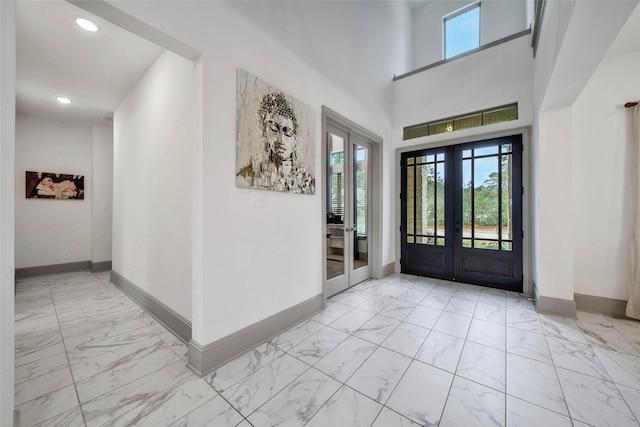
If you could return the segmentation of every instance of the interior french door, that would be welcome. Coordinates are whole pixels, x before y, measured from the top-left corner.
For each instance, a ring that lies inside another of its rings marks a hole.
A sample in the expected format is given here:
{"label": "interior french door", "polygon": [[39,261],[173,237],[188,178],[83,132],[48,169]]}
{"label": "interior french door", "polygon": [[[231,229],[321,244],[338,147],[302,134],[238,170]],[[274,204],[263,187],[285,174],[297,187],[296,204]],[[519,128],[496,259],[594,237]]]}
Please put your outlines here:
{"label": "interior french door", "polygon": [[522,135],[516,135],[453,146],[421,150],[402,154],[401,171],[401,271],[405,273],[440,278],[522,292],[523,281],[522,238]]}
{"label": "interior french door", "polygon": [[371,148],[370,144],[336,127],[329,125],[327,133],[327,168],[326,179],[327,197],[326,242],[326,263],[327,295],[331,296],[371,277],[371,269],[369,260],[370,242],[368,231],[370,190],[370,158]]}

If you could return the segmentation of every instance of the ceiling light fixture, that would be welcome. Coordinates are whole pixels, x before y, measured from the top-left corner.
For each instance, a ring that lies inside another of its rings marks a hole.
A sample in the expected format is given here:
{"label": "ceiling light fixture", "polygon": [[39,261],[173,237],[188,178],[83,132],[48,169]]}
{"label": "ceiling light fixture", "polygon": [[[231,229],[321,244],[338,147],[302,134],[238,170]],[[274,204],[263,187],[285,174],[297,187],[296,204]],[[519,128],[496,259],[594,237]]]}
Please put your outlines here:
{"label": "ceiling light fixture", "polygon": [[55,98],[59,103],[64,104],[70,104],[72,101],[68,98],[60,96],[59,96]]}
{"label": "ceiling light fixture", "polygon": [[75,16],[74,19],[77,25],[86,30],[92,32],[96,32],[100,29],[98,25],[86,18],[78,16]]}

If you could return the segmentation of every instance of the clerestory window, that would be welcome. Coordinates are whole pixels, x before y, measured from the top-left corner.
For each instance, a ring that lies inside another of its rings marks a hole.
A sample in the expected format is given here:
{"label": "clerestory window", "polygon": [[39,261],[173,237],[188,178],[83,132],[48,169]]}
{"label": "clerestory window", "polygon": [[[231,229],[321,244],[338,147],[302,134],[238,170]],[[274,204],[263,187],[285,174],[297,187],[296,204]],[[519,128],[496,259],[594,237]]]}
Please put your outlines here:
{"label": "clerestory window", "polygon": [[450,14],[443,18],[444,39],[444,58],[447,59],[479,47],[480,45],[480,2],[476,2],[471,5]]}

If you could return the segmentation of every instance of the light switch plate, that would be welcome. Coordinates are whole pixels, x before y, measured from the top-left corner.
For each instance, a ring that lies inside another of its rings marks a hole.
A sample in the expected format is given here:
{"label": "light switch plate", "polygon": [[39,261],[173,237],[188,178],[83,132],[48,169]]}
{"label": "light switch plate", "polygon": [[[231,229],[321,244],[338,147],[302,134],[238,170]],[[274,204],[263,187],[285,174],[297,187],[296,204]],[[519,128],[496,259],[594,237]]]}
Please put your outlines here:
{"label": "light switch plate", "polygon": [[262,192],[252,191],[250,194],[250,206],[255,207],[262,207],[264,203],[263,197],[263,193]]}

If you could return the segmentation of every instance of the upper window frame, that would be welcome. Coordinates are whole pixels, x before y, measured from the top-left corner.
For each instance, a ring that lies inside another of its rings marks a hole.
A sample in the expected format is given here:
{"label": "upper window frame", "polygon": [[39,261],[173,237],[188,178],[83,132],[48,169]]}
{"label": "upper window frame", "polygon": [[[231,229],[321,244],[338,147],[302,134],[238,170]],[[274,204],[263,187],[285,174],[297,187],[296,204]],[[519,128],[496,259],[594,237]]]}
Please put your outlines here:
{"label": "upper window frame", "polygon": [[[481,1],[475,1],[461,8],[447,14],[443,16],[442,21],[442,58],[445,60],[467,53],[482,46],[482,14]],[[447,34],[446,27],[447,21],[469,12],[470,11],[477,8],[478,10],[478,45],[475,47],[448,57],[447,56]]]}

